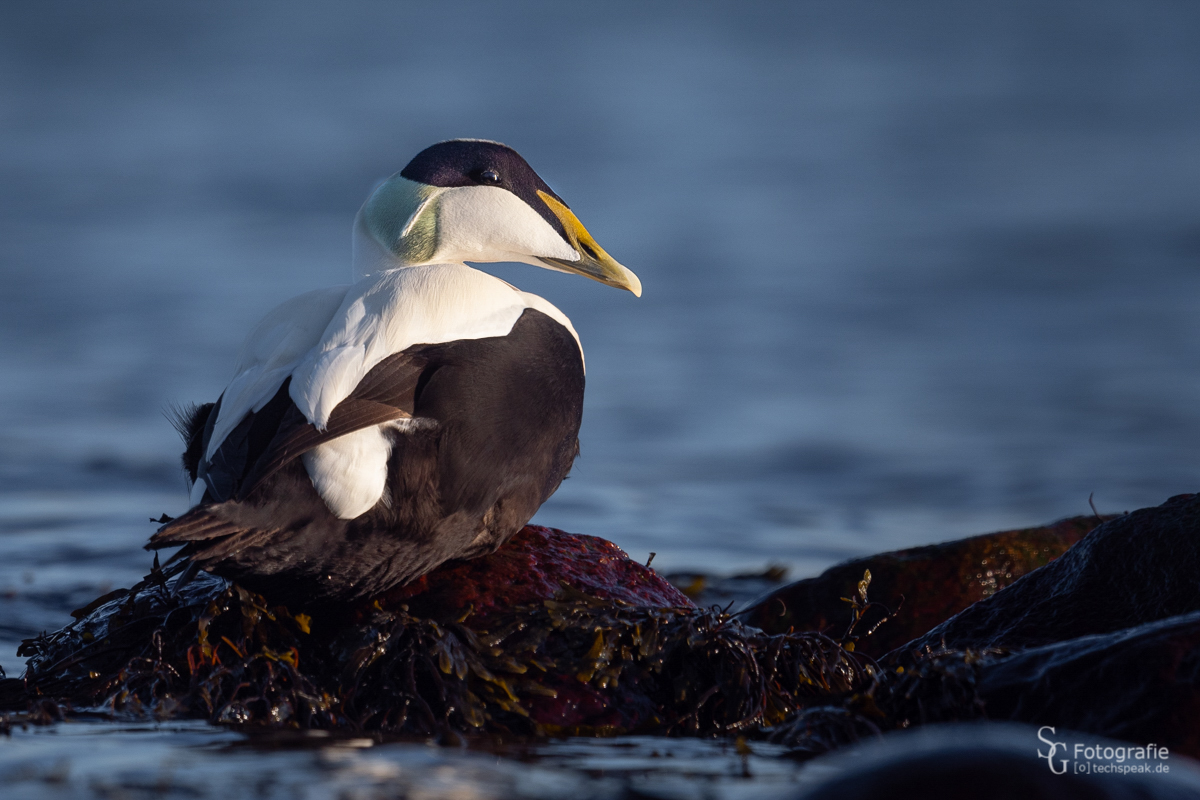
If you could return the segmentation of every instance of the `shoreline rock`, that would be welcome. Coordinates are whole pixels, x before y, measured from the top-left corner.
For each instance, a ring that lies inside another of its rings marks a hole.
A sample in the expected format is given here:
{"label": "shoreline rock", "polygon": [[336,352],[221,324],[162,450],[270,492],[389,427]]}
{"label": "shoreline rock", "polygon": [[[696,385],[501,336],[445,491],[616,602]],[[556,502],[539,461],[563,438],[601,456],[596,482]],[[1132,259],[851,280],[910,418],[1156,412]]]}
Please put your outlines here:
{"label": "shoreline rock", "polygon": [[495,552],[473,560],[450,562],[411,583],[385,594],[379,601],[384,610],[405,606],[416,616],[445,620],[461,618],[473,624],[484,624],[518,606],[550,600],[562,591],[563,584],[599,600],[617,600],[634,605],[661,608],[697,608],[692,601],[658,573],[629,558],[616,544],[600,538],[529,525]]}
{"label": "shoreline rock", "polygon": [[1160,506],[1144,508],[1104,522],[1056,560],[1028,574],[996,594],[975,603],[894,652],[894,658],[903,660],[910,651],[947,648],[966,650],[1031,648],[1088,635],[1113,632],[1200,609],[1200,494],[1174,496]]}
{"label": "shoreline rock", "polygon": [[[901,797],[962,798],[1020,798],[1027,800],[1176,800],[1200,796],[1200,771],[1173,753],[1163,760],[1154,753],[1131,754],[1123,742],[1062,731],[1042,733],[1059,743],[1054,752],[1038,737],[1038,728],[1010,723],[960,723],[889,733],[876,740],[851,746],[813,761],[814,776],[795,796],[797,800],[880,800]],[[1076,757],[1076,745],[1095,748],[1091,758]],[[1053,752],[1054,770],[1044,755]]]}
{"label": "shoreline rock", "polygon": [[[857,650],[877,658],[918,637],[974,603],[992,596],[1028,573],[1055,560],[1104,521],[1094,516],[1068,518],[1050,525],[981,535],[949,542],[882,553],[837,564],[816,577],[798,581],[771,592],[741,614],[745,621],[771,634],[793,630],[819,630],[837,637],[847,628],[848,604],[841,599],[853,597],[865,570],[871,571],[870,599],[897,613],[869,636],[856,641]],[[864,620],[860,628],[864,631],[887,615],[880,606]]]}
{"label": "shoreline rock", "polygon": [[[130,590],[115,591],[76,613],[77,622],[22,646],[30,658],[24,678],[0,681],[0,706],[53,718],[84,710],[146,718],[196,717],[234,726],[323,728],[431,737],[655,734],[766,737],[803,759],[902,728],[971,720],[1012,720],[1166,745],[1176,752],[1200,756],[1200,580],[1200,495],[1186,495],[1104,522],[1082,518],[854,561],[774,593],[744,615],[758,623],[778,599],[790,612],[789,629],[804,612],[845,631],[853,613],[870,614],[881,594],[907,587],[919,599],[890,621],[893,638],[920,627],[922,634],[875,660],[891,641],[860,630],[836,640],[819,632],[779,632],[781,614],[766,617],[765,631],[715,609],[697,609],[668,581],[601,539],[530,527],[495,554],[445,567],[354,612],[310,619],[211,576],[202,576],[174,596],[160,571]],[[988,587],[1001,587],[945,619],[932,618]],[[969,570],[997,557],[1003,578]],[[868,586],[859,570],[868,564],[876,577]],[[807,607],[796,597],[816,597]]]}
{"label": "shoreline rock", "polygon": [[1200,610],[1108,634],[1086,636],[1023,651],[985,664],[979,670],[977,689],[989,718],[1050,725],[1125,740],[1167,746],[1171,752],[1200,757],[1200,628]]}
{"label": "shoreline rock", "polygon": [[1175,752],[1200,758],[1200,580],[1200,495],[1183,495],[1105,522],[1056,560],[1028,574],[997,593],[974,604],[886,656],[870,682],[828,706],[806,708],[770,733],[772,740],[789,746],[798,756],[807,757],[881,732],[933,723],[989,719],[1026,722],[1168,747]]}

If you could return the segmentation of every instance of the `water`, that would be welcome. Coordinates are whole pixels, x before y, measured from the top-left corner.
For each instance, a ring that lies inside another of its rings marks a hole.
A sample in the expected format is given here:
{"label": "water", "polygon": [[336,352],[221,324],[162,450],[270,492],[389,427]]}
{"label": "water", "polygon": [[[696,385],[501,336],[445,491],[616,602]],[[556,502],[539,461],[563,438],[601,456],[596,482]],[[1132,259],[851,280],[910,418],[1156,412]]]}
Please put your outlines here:
{"label": "water", "polygon": [[659,568],[726,572],[780,563],[803,576],[850,556],[1085,513],[1091,492],[1102,513],[1135,508],[1197,487],[1200,320],[1194,312],[1200,291],[1200,12],[1188,5],[1087,3],[603,4],[130,4],[46,3],[0,9],[0,590],[0,663],[17,673],[16,642],[66,621],[69,609],[146,571],[147,518],[186,507],[176,436],[162,414],[172,404],[215,398],[228,378],[239,339],[265,310],[288,296],[348,279],[351,218],[372,184],[437,139],[477,135],[513,144],[575,209],[602,245],[643,278],[642,300],[577,278],[511,265],[491,270],[562,307],[581,333],[590,369],[580,462],[537,522],[609,538]]}
{"label": "water", "polygon": [[631,737],[618,741],[570,739],[552,744],[470,749],[300,735],[249,739],[199,723],[160,725],[117,725],[74,722],[47,729],[18,732],[0,748],[0,785],[27,798],[101,797],[202,798],[270,800],[401,797],[476,800],[557,800],[567,797],[589,800],[634,797],[688,798],[700,793],[715,799],[788,797],[801,779],[796,763],[778,757],[780,747],[754,743],[752,753],[743,757],[728,743]]}

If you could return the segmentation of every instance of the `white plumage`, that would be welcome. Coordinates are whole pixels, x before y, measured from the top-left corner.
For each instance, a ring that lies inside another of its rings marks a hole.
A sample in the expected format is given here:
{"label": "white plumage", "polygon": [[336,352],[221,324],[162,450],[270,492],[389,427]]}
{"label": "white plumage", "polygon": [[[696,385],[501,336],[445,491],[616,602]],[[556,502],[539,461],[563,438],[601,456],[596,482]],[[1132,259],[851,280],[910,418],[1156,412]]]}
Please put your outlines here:
{"label": "white plumage", "polygon": [[[271,312],[249,335],[237,364],[240,370],[225,392],[206,455],[210,459],[229,433],[248,412],[261,409],[290,375],[289,395],[306,419],[322,430],[336,406],[349,395],[368,372],[386,358],[415,344],[430,344],[507,335],[526,308],[535,308],[561,323],[579,340],[566,316],[544,298],[515,289],[502,280],[462,264],[437,264],[391,270],[365,278],[352,286],[307,293],[286,302]],[[305,465],[318,492],[338,518],[354,519],[382,498],[388,452],[385,439],[376,426],[318,446],[305,457]],[[340,305],[329,311],[340,294]]]}
{"label": "white plumage", "polygon": [[333,514],[340,519],[354,519],[369,510],[383,497],[386,486],[388,458],[391,452],[391,443],[380,426],[371,426],[337,438],[302,454],[303,463],[318,493]]}

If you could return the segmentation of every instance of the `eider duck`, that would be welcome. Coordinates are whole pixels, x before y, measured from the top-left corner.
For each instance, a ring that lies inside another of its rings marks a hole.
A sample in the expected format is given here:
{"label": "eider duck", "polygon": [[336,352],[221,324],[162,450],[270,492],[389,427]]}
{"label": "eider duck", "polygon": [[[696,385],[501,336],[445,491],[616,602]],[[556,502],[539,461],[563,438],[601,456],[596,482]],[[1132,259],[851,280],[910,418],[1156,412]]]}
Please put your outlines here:
{"label": "eider duck", "polygon": [[172,561],[187,565],[181,583],[200,569],[289,603],[358,602],[415,579],[450,559],[465,559],[492,552],[522,528],[565,478],[577,454],[584,388],[584,357],[570,320],[551,303],[472,267],[467,262],[517,262],[580,275],[641,295],[640,279],[603,250],[562,200],[511,147],[485,140],[451,140],[428,147],[372,193],[356,216],[354,235],[356,283],[308,292],[276,307],[249,333],[239,356],[232,380],[216,402],[197,407],[179,420],[186,443],[184,466],[193,484],[190,511],[157,529],[146,548],[183,547]]}

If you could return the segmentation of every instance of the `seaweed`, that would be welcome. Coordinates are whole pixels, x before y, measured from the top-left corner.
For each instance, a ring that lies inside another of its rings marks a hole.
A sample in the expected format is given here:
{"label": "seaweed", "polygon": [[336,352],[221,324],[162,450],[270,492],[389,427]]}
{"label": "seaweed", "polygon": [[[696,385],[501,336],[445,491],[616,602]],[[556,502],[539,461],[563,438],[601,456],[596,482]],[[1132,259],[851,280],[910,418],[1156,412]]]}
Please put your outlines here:
{"label": "seaweed", "polygon": [[[59,631],[23,642],[20,654],[30,657],[22,680],[8,680],[0,705],[43,719],[81,713],[160,719],[187,717],[243,728],[308,728],[456,740],[465,735],[507,740],[539,736],[649,734],[767,738],[802,758],[893,729],[931,722],[980,718],[984,709],[977,690],[978,664],[990,654],[927,650],[902,666],[882,666],[854,646],[896,613],[868,599],[869,571],[849,599],[850,621],[840,640],[815,632],[766,633],[719,608],[659,607],[594,596],[562,581],[551,598],[484,615],[446,604],[440,613],[414,613],[408,602],[377,601],[356,609],[332,611],[315,619],[269,603],[264,597],[203,573],[176,592],[158,566],[134,588],[112,592],[73,614],[76,621]],[[857,632],[870,610],[882,610],[882,617],[864,633]]]}
{"label": "seaweed", "polygon": [[52,701],[68,713],[91,712],[141,718],[195,717],[234,726],[338,729],[424,736],[475,734],[506,737],[643,732],[676,735],[754,734],[763,726],[778,725],[802,708],[851,692],[873,680],[877,666],[820,633],[765,634],[719,609],[659,608],[597,598],[564,583],[553,599],[522,606],[474,622],[470,610],[450,620],[415,616],[405,604],[392,608],[377,602],[352,613],[311,620],[237,586],[202,574],[175,594],[158,566],[134,588],[111,593],[75,613],[76,620],[62,630],[24,642],[19,654],[30,657],[22,682],[24,703]]}
{"label": "seaweed", "polygon": [[[985,718],[984,703],[978,691],[979,665],[998,651],[973,652],[943,649],[912,653],[910,664],[883,667],[869,657],[859,656],[871,664],[868,678],[825,704],[801,708],[782,724],[767,728],[760,733],[769,741],[786,746],[794,757],[809,758],[870,736],[880,736],[886,731],[928,723],[972,720]],[[839,643],[849,652],[855,652],[855,645],[861,638],[855,631],[870,610],[879,609],[884,615],[862,635],[869,636],[899,613],[868,599],[868,590],[872,577],[868,568],[856,587],[856,594],[840,599],[850,605],[851,620]]]}
{"label": "seaweed", "polygon": [[[885,623],[897,617],[905,597],[901,595],[896,610],[891,609],[881,602],[868,600],[868,591],[872,578],[871,570],[865,569],[862,577],[857,583],[856,592],[849,597],[839,598],[851,606],[851,620],[846,630],[838,642],[849,651],[854,651],[859,640],[873,634]],[[861,635],[856,635],[856,630],[871,610],[879,610],[883,615]]]}
{"label": "seaweed", "polygon": [[800,710],[783,724],[762,732],[769,741],[786,746],[794,757],[808,758],[871,736],[879,736],[888,731],[932,723],[986,719],[985,705],[978,688],[980,669],[996,652],[942,650],[916,654],[909,665],[877,670],[865,683],[826,704]]}

